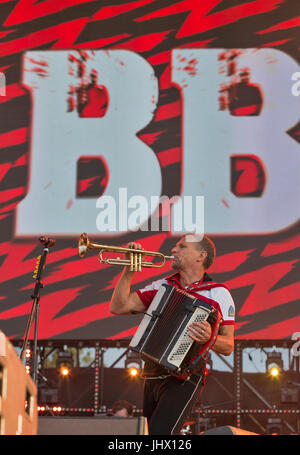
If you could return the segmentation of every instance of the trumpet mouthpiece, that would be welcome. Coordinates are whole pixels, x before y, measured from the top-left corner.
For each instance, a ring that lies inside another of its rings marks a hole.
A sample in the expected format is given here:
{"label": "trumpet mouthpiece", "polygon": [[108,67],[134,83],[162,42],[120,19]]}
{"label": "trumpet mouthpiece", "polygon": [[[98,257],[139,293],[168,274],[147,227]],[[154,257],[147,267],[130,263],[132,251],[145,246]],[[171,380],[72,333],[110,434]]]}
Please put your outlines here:
{"label": "trumpet mouthpiece", "polygon": [[167,260],[171,260],[174,259],[174,256],[165,256],[166,261]]}

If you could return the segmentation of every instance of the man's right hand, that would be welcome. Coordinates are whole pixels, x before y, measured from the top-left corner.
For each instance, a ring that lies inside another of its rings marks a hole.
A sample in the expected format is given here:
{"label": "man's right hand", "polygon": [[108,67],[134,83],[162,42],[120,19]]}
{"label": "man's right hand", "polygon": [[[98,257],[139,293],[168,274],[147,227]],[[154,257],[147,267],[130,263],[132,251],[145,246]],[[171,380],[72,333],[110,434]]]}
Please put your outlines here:
{"label": "man's right hand", "polygon": [[[127,246],[127,248],[139,250],[143,251],[143,249],[140,243],[133,242],[129,242]],[[130,260],[130,256],[131,256],[130,252],[126,252],[125,254],[125,258],[128,260]],[[125,267],[127,267],[127,271],[130,270],[130,266],[129,265]]]}

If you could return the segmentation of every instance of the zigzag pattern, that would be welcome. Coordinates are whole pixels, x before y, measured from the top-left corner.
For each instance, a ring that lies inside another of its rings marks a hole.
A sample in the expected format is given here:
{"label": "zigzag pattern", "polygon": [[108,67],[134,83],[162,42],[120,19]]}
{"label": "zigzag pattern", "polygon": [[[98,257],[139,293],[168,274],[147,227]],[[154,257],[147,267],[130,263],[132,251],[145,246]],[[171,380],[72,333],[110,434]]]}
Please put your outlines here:
{"label": "zigzag pattern", "polygon": [[[5,97],[0,97],[0,222],[1,233],[0,254],[0,327],[9,337],[22,338],[31,304],[32,276],[36,256],[41,252],[35,239],[14,241],[14,221],[17,204],[26,196],[30,172],[30,93],[20,82],[22,52],[31,49],[127,49],[140,53],[153,66],[159,82],[160,98],[154,120],[139,134],[139,138],[150,146],[160,162],[163,180],[163,195],[179,194],[181,181],[181,93],[170,82],[170,55],[173,48],[277,47],[299,61],[296,27],[300,24],[295,0],[254,0],[250,1],[212,0],[201,2],[194,0],[165,1],[155,0],[122,1],[115,0],[108,5],[106,1],[70,0],[62,2],[23,0],[16,2],[1,2],[0,9],[2,24],[0,31],[0,71],[5,73],[7,84]],[[236,336],[242,338],[277,338],[288,337],[299,328],[299,288],[297,271],[300,245],[298,225],[285,232],[269,236],[214,238],[219,254],[211,272],[215,280],[224,282],[232,291],[237,307]],[[83,339],[92,338],[119,338],[132,336],[140,318],[118,318],[109,313],[108,304],[112,291],[120,272],[117,268],[100,266],[94,256],[78,260],[75,239],[58,240],[46,264],[45,287],[42,291],[39,330],[39,338]],[[138,237],[145,249],[169,252],[176,240],[159,233],[145,238],[142,232],[121,237],[120,245]],[[142,286],[149,280],[161,278],[171,272],[167,266],[158,272],[150,269],[135,275],[134,288]],[[295,126],[288,132],[299,142],[300,126]],[[78,188],[84,188],[91,176],[85,176]]]}

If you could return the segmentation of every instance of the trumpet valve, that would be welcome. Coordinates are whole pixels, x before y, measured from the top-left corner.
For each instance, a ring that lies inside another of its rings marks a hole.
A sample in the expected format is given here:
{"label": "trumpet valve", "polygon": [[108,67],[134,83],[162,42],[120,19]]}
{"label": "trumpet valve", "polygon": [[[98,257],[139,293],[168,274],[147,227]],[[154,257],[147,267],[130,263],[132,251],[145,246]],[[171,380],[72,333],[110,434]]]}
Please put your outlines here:
{"label": "trumpet valve", "polygon": [[130,271],[134,271],[134,253],[130,253]]}
{"label": "trumpet valve", "polygon": [[137,271],[141,271],[142,269],[142,255],[143,254],[139,253],[137,255]]}

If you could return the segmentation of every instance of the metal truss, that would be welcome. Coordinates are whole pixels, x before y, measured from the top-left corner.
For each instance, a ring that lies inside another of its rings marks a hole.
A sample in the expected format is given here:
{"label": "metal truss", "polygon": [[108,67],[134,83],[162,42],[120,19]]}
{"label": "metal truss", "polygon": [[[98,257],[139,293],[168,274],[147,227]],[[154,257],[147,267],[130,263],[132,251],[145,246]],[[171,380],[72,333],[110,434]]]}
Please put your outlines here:
{"label": "metal truss", "polygon": [[[245,415],[251,420],[260,434],[265,434],[267,430],[264,422],[266,417],[279,417],[287,432],[295,434],[299,431],[289,420],[291,416],[298,418],[300,409],[294,407],[284,408],[273,404],[258,387],[251,384],[245,376],[242,359],[244,350],[248,348],[259,349],[263,351],[267,348],[286,348],[290,352],[295,341],[291,340],[235,340],[235,346],[232,366],[225,356],[214,353],[221,359],[232,374],[233,386],[232,391],[211,371],[211,380],[219,390],[224,392],[224,402],[217,405],[207,406],[200,405],[193,410],[193,415],[196,420],[226,416],[230,416],[236,427],[241,429],[241,420]],[[65,346],[79,350],[83,348],[95,348],[95,354],[90,366],[93,373],[93,380],[86,386],[93,389],[93,402],[92,406],[70,406],[50,406],[46,404],[40,411],[41,414],[46,413],[53,415],[60,413],[67,415],[100,415],[106,412],[105,401],[104,373],[115,368],[118,363],[128,352],[129,339],[113,340],[52,340],[38,340],[38,346],[40,365],[53,350],[60,350]],[[105,351],[109,348],[126,348],[110,366],[105,367],[103,358]],[[293,378],[298,378],[298,382],[294,380],[290,383],[300,388],[300,380],[299,357],[292,357],[289,367],[293,374]],[[248,390],[255,398],[256,402],[262,406],[246,406],[244,400],[242,390]],[[11,340],[15,347],[21,347],[22,340]],[[43,374],[39,373],[41,385],[43,382]],[[142,410],[136,408],[136,415],[141,414]]]}

